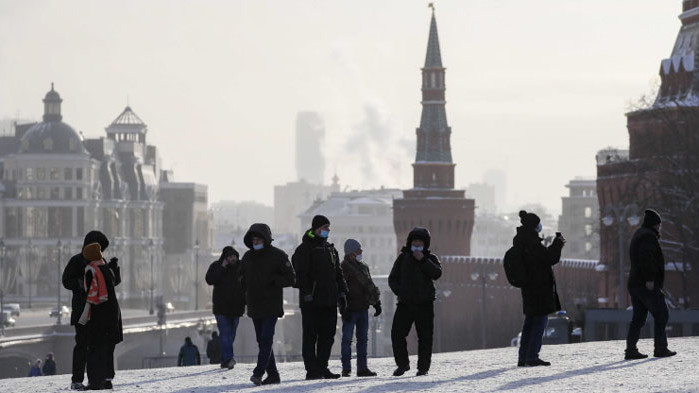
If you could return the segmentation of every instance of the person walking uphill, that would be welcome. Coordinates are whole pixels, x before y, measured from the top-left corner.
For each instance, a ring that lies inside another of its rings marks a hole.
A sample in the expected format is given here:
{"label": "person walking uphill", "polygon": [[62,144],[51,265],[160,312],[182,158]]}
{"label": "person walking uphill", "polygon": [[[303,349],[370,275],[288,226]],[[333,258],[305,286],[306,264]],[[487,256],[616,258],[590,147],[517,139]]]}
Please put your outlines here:
{"label": "person walking uphill", "polygon": [[232,246],[226,246],[222,251],[220,258],[210,265],[205,277],[206,283],[214,286],[212,296],[213,310],[217,323],[221,346],[220,368],[233,369],[236,364],[233,347],[240,318],[243,314],[245,309],[245,301],[241,281],[241,265],[238,252]]}
{"label": "person walking uphill", "polygon": [[[83,281],[86,267],[89,261],[85,260],[81,252],[71,257],[62,274],[62,283],[65,289],[72,291],[72,310],[70,324],[74,326],[75,330],[75,345],[73,350],[72,365],[72,377],[71,390],[84,390],[85,386],[81,383],[84,381],[87,349],[87,329],[82,325],[77,323],[84,308],[86,300],[86,295]],[[91,231],[85,235],[83,247],[93,243],[99,243],[103,252],[108,248],[109,242],[107,238],[102,232],[96,231]]]}
{"label": "person walking uphill", "polygon": [[427,228],[413,228],[408,236],[406,244],[397,258],[389,275],[388,281],[391,289],[398,299],[398,303],[394,316],[391,334],[394,356],[397,368],[392,375],[401,376],[410,369],[406,338],[414,322],[418,338],[418,367],[417,376],[428,375],[431,364],[434,324],[434,309],[433,304],[436,297],[434,282],[442,276],[442,269],[438,257],[429,251],[431,236]]}
{"label": "person walking uphill", "polygon": [[548,248],[542,244],[543,239],[539,235],[542,229],[541,220],[536,214],[521,210],[519,214],[521,223],[513,240],[513,246],[523,251],[521,255],[526,274],[526,282],[521,288],[521,292],[525,317],[522,329],[518,359],[518,366],[550,366],[551,363],[538,358],[543,340],[543,336],[547,323],[549,314],[561,309],[560,301],[557,293],[555,279],[552,267],[560,261],[561,252],[566,240],[559,233]]}
{"label": "person walking uphill", "polygon": [[[295,282],[295,273],[286,253],[272,245],[273,239],[269,225],[258,223],[252,225],[244,237],[244,243],[249,249],[242,258],[242,278],[247,306],[247,314],[253,321],[259,349],[257,364],[250,380],[256,385],[267,385],[280,383],[280,377],[273,352],[274,334],[277,321],[284,315],[283,302],[283,288],[292,286]],[[261,378],[267,372],[267,378]]]}
{"label": "person walking uphill", "polygon": [[86,294],[86,302],[78,323],[87,327],[87,362],[88,390],[111,389],[114,376],[114,365],[113,360],[115,345],[123,340],[122,318],[114,287],[121,283],[120,271],[117,258],[112,258],[108,264],[103,259],[100,243],[91,243],[83,248],[83,257],[89,262],[85,268],[84,286]]}
{"label": "person walking uphill", "polygon": [[330,231],[330,221],[324,216],[318,215],[313,218],[311,229],[304,234],[302,241],[293,254],[292,261],[297,277],[297,285],[299,289],[299,300],[302,317],[302,354],[306,371],[306,380],[325,379],[336,379],[341,376],[332,372],[327,368],[336,331],[337,315],[337,306],[343,314],[347,305],[347,288],[340,262],[338,253],[333,244],[327,241]]}
{"label": "person walking uphill", "polygon": [[654,320],[654,357],[671,357],[677,353],[669,350],[665,329],[669,319],[669,313],[662,290],[664,284],[665,262],[662,250],[659,243],[661,222],[660,214],[652,210],[646,210],[642,226],[635,233],[630,242],[630,256],[631,268],[627,286],[630,295],[633,308],[633,316],[628,330],[625,356],[625,360],[643,359],[649,357],[639,352],[637,346],[641,330],[645,323],[649,311],[652,315]]}
{"label": "person walking uphill", "polygon": [[341,265],[348,289],[347,309],[342,315],[343,324],[342,331],[342,345],[341,349],[342,359],[342,377],[350,377],[351,369],[351,351],[352,337],[356,326],[357,350],[357,377],[375,377],[377,374],[369,369],[367,363],[367,352],[369,317],[368,312],[369,306],[373,306],[375,310],[374,316],[378,317],[382,312],[379,289],[374,283],[371,277],[368,266],[363,260],[363,251],[359,242],[353,239],[348,239],[344,245],[345,257]]}

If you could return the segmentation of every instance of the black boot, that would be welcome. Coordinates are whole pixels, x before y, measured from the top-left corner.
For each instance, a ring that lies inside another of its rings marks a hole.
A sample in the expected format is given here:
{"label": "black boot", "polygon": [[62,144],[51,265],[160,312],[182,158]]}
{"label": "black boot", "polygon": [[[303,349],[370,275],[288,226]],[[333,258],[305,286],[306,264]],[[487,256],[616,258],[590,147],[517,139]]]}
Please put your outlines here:
{"label": "black boot", "polygon": [[541,360],[543,359],[537,358],[537,359],[525,361],[525,365],[529,367],[544,366],[549,366],[552,364],[549,362]]}
{"label": "black boot", "polygon": [[629,349],[625,350],[625,355],[624,359],[627,360],[636,360],[648,358],[648,355],[640,353],[637,349]]}
{"label": "black boot", "polygon": [[262,380],[261,384],[264,385],[280,384],[281,381],[280,378],[279,374],[273,375],[269,375],[268,373],[268,376],[263,380]]}
{"label": "black boot", "polygon": [[325,369],[322,374],[322,378],[325,379],[337,379],[341,377],[341,375],[339,374],[332,373],[329,369]]}
{"label": "black boot", "polygon": [[678,353],[674,351],[670,351],[667,347],[663,349],[655,350],[654,353],[654,357],[658,358],[662,358],[675,356]]}
{"label": "black boot", "polygon": [[342,372],[342,377],[349,377],[351,374],[351,370],[349,370],[343,369]]}
{"label": "black boot", "polygon": [[400,366],[393,372],[393,376],[402,376],[406,371],[410,370],[410,367],[408,366]]}
{"label": "black boot", "polygon": [[262,385],[262,381],[261,377],[253,375],[254,376],[251,376],[250,380],[254,385],[258,386]]}
{"label": "black boot", "polygon": [[428,370],[418,370],[418,373],[417,371],[416,376],[423,376],[428,375]]}
{"label": "black boot", "polygon": [[377,376],[377,373],[372,371],[369,369],[364,369],[366,370],[361,370],[357,371],[357,377],[373,377]]}
{"label": "black boot", "polygon": [[322,375],[319,373],[313,371],[308,371],[305,378],[307,380],[316,380],[323,379],[323,375]]}

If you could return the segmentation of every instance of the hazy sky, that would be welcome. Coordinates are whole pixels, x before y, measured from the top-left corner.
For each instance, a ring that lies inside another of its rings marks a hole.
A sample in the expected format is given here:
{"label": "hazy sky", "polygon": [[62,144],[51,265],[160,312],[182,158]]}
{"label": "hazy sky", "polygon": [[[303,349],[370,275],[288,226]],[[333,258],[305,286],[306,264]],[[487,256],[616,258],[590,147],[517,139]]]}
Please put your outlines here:
{"label": "hazy sky", "polygon": [[[386,186],[406,188],[412,186],[415,132],[420,116],[420,68],[424,62],[430,15],[426,1],[268,1],[22,1],[0,0],[0,117],[41,118],[41,100],[53,81],[63,98],[63,119],[88,137],[98,137],[129,101],[133,109],[149,126],[149,139],[159,147],[165,166],[174,169],[177,180],[209,184],[210,199],[257,200],[271,205],[274,185],[294,180],[294,122],[298,110],[320,111],[326,122],[326,178],[336,169],[342,183],[356,188]],[[560,197],[566,193],[565,184],[576,175],[594,176],[596,151],[607,146],[628,146],[624,112],[630,102],[652,89],[662,59],[670,54],[680,23],[681,0],[438,0],[436,6],[443,61],[447,69],[447,104],[458,187],[482,180],[484,171],[496,167],[507,173],[507,202],[512,205],[539,202],[560,212]],[[366,161],[372,162],[370,173],[361,169]]]}

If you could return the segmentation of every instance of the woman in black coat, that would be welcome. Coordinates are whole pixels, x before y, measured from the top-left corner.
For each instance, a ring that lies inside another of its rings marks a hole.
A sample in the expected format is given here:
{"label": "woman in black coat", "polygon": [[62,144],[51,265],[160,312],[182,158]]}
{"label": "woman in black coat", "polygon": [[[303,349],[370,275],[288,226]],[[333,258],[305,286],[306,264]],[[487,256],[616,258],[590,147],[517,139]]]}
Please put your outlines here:
{"label": "woman in black coat", "polygon": [[514,246],[522,249],[523,261],[527,275],[527,282],[521,289],[525,319],[521,333],[518,366],[549,366],[550,362],[543,361],[539,357],[539,353],[543,340],[543,336],[548,320],[548,315],[561,309],[552,267],[560,261],[561,252],[566,240],[561,236],[557,236],[548,248],[542,244],[543,239],[539,235],[542,228],[540,219],[536,214],[520,211],[519,215],[521,219],[522,226],[517,228],[517,234],[513,240]]}

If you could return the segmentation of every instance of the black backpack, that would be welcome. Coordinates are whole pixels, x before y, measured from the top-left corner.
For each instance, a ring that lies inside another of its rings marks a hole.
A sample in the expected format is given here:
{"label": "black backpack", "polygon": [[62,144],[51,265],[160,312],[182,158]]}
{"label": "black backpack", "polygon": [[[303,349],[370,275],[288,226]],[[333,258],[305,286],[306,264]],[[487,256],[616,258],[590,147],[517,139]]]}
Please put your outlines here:
{"label": "black backpack", "polygon": [[505,254],[503,264],[506,276],[509,283],[514,287],[521,288],[525,286],[528,280],[526,268],[524,262],[524,255],[525,251],[523,246],[512,246]]}

